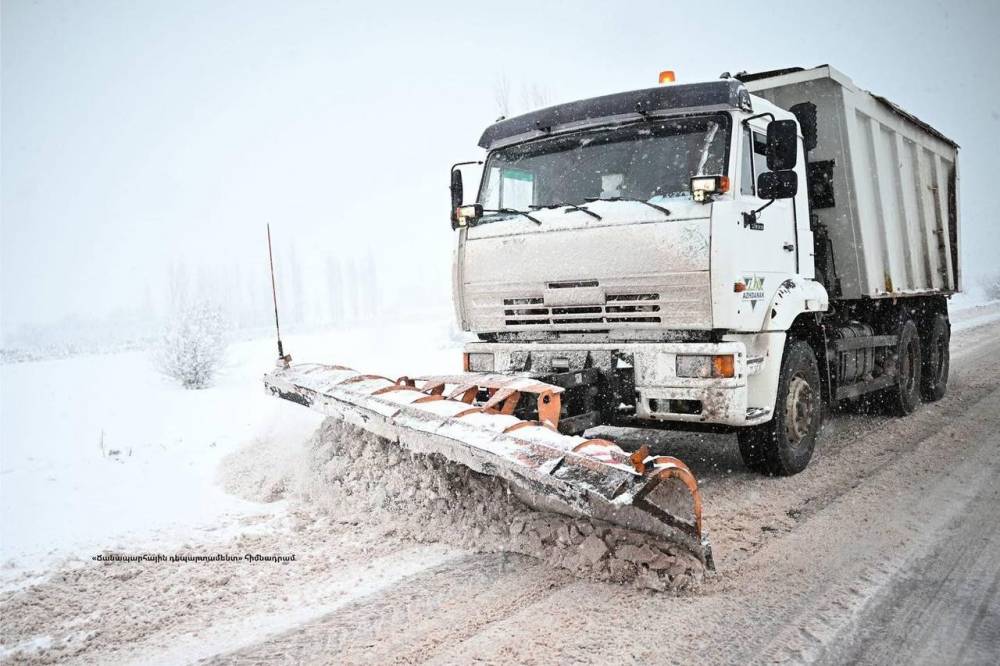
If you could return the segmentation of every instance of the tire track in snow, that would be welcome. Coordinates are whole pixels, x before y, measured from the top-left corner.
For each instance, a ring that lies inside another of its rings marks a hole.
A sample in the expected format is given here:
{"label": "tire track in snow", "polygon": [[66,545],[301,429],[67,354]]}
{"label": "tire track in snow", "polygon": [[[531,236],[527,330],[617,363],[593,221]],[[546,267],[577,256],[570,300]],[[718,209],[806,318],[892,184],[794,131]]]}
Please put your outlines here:
{"label": "tire track in snow", "polygon": [[120,659],[120,663],[163,664],[189,663],[254,644],[316,620],[339,609],[367,598],[385,595],[408,579],[433,569],[461,559],[465,554],[449,548],[434,545],[411,547],[389,555],[342,569],[335,579],[327,581],[320,587],[304,590],[292,602],[271,612],[251,612],[234,621],[212,624],[196,635],[178,636],[167,649],[153,653],[144,648]]}
{"label": "tire track in snow", "polygon": [[518,555],[492,554],[467,556],[420,573],[374,595],[345,606],[315,621],[245,649],[220,656],[209,663],[319,662],[328,661],[340,664],[380,663],[417,663],[431,660],[510,616],[551,596],[553,592],[576,580],[570,574],[554,570],[530,558]]}

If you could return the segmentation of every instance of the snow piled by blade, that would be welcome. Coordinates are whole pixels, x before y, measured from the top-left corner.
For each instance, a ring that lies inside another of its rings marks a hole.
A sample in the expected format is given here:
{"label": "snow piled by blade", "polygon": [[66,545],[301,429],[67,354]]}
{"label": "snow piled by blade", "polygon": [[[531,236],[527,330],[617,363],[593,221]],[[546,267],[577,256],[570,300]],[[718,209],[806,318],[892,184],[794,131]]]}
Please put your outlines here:
{"label": "snow piled by blade", "polygon": [[[517,498],[517,490],[498,478],[482,475],[438,455],[416,454],[371,433],[331,418],[326,420],[307,445],[294,475],[282,480],[283,496],[311,511],[318,510],[341,522],[367,524],[380,530],[420,542],[438,542],[477,552],[513,552],[533,556],[585,578],[633,583],[648,589],[687,589],[700,583],[705,568],[689,550],[654,536],[617,527],[595,519],[583,519],[534,510]],[[267,455],[256,451],[257,473],[266,477],[270,472]],[[225,462],[224,475],[238,466],[239,451]],[[241,492],[239,483],[226,484],[233,492]],[[244,486],[251,492],[260,484],[255,481]]]}

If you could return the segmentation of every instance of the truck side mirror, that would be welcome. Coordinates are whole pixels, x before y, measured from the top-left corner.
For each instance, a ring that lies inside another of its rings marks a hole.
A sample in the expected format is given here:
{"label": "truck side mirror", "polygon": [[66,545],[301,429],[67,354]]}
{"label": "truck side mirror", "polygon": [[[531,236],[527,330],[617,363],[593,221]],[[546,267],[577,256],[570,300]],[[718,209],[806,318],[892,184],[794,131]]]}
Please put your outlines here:
{"label": "truck side mirror", "polygon": [[451,217],[452,227],[455,228],[458,222],[458,208],[462,206],[464,199],[464,194],[463,179],[461,171],[454,167],[451,172],[451,181],[450,185],[451,201]]}
{"label": "truck side mirror", "polygon": [[783,170],[781,171],[771,171],[762,173],[758,178],[757,189],[758,196],[762,199],[784,199],[793,198],[797,193],[798,185],[797,174],[792,170]]}
{"label": "truck side mirror", "polygon": [[768,123],[767,130],[766,157],[768,169],[772,171],[781,171],[795,168],[797,160],[797,125],[795,120],[776,120]]}

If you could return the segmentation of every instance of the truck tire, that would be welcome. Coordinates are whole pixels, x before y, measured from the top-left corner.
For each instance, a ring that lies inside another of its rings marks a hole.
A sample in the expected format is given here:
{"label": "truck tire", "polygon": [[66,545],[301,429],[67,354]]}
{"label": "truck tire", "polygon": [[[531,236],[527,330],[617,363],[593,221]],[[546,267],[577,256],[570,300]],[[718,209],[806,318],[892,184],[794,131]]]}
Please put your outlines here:
{"label": "truck tire", "polygon": [[748,469],[760,473],[775,476],[791,476],[803,470],[811,459],[822,418],[822,404],[820,378],[816,357],[811,347],[803,341],[792,341],[786,346],[781,368],[773,418],[769,422],[739,431],[737,436],[741,455]]}
{"label": "truck tire", "polygon": [[893,413],[902,417],[911,413],[920,405],[922,355],[919,337],[916,325],[912,320],[907,320],[901,327],[894,357],[897,376],[895,384],[885,392],[886,407]]}
{"label": "truck tire", "polygon": [[937,314],[931,319],[923,345],[921,377],[921,396],[925,402],[931,402],[939,400],[945,395],[948,381],[950,362],[950,325],[946,316],[942,314]]}

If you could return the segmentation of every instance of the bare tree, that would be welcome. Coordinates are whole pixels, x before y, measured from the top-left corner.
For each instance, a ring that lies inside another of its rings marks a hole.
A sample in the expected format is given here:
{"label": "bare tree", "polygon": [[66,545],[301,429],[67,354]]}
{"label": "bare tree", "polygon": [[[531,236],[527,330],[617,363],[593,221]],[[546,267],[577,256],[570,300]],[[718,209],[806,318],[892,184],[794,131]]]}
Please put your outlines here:
{"label": "bare tree", "polygon": [[335,324],[339,324],[344,320],[346,312],[345,309],[343,283],[340,264],[336,258],[332,256],[328,256],[326,260],[326,268],[327,304],[330,322]]}
{"label": "bare tree", "polygon": [[527,110],[534,110],[542,108],[550,104],[550,96],[547,90],[537,83],[523,85],[521,91],[522,105]]}
{"label": "bare tree", "polygon": [[370,246],[362,260],[362,274],[365,287],[368,314],[369,318],[375,318],[379,313],[380,308],[379,299],[379,288],[375,266],[374,257]]}
{"label": "bare tree", "polygon": [[167,308],[168,312],[177,308],[187,300],[189,290],[191,286],[191,282],[186,264],[179,261],[173,261],[168,268],[168,295]]}
{"label": "bare tree", "polygon": [[306,295],[303,290],[302,266],[299,262],[296,244],[293,242],[288,245],[285,273],[288,279],[284,297],[289,304],[289,314],[292,322],[301,323],[305,320],[305,301]]}
{"label": "bare tree", "polygon": [[507,117],[510,113],[510,95],[511,89],[510,82],[506,75],[502,74],[496,80],[494,86],[494,97],[497,107],[498,112],[501,117]]}
{"label": "bare tree", "polygon": [[357,320],[360,315],[360,298],[359,300],[358,274],[355,262],[353,257],[349,256],[343,259],[343,285],[342,294],[344,307],[345,319],[349,321]]}

